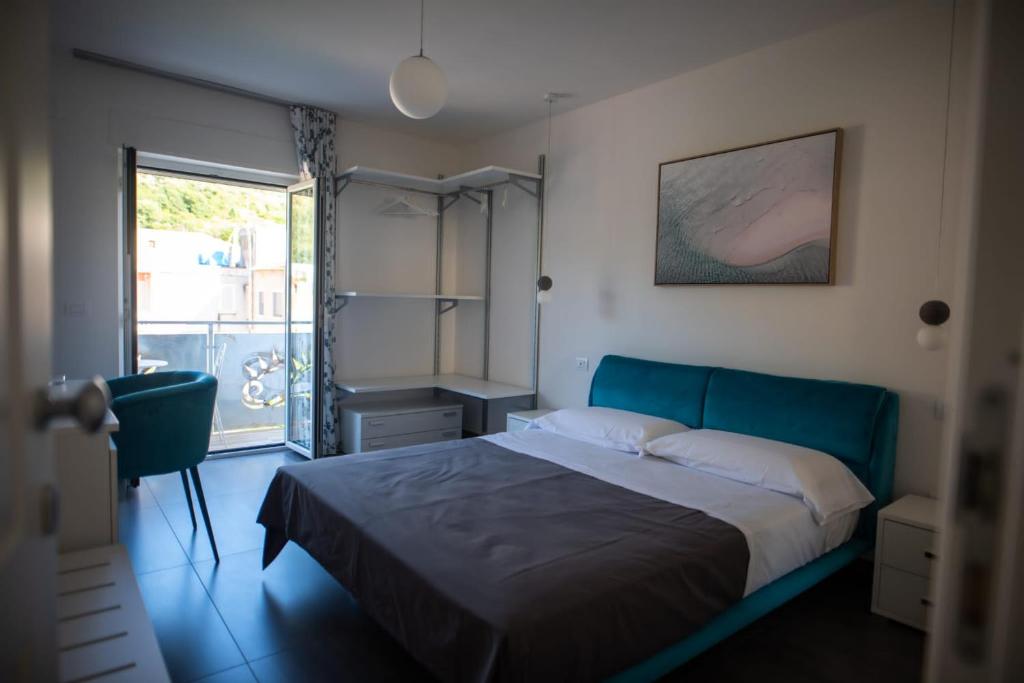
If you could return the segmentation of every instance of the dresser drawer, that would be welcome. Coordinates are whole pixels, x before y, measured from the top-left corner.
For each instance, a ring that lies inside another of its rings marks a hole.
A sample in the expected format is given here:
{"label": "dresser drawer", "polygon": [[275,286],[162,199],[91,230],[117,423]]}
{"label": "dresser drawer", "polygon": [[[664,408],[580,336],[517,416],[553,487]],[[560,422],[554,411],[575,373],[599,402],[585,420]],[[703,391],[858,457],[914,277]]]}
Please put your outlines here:
{"label": "dresser drawer", "polygon": [[912,626],[923,629],[926,627],[929,609],[927,600],[930,594],[930,583],[927,578],[882,565],[879,572],[875,606],[877,612]]}
{"label": "dresser drawer", "polygon": [[436,410],[387,415],[363,416],[361,422],[361,435],[364,440],[376,437],[390,436],[456,428],[461,429],[462,419],[461,414],[462,406],[452,406]]}
{"label": "dresser drawer", "polygon": [[460,427],[451,429],[435,430],[416,433],[363,439],[361,443],[361,452],[375,451],[413,445],[459,439],[462,435]]}
{"label": "dresser drawer", "polygon": [[882,526],[881,553],[881,564],[923,577],[931,576],[933,560],[929,558],[935,550],[937,542],[935,532],[892,520],[885,520]]}

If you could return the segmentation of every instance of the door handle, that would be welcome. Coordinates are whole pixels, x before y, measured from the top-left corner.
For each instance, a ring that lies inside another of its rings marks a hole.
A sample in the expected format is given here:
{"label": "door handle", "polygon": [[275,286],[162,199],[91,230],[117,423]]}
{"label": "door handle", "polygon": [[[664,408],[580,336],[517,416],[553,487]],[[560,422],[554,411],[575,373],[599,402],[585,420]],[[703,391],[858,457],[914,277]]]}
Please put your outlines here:
{"label": "door handle", "polygon": [[110,401],[110,394],[108,386],[102,378],[98,376],[81,384],[73,395],[67,385],[41,389],[37,392],[34,410],[34,422],[38,430],[44,430],[55,417],[71,417],[86,431],[90,433],[96,432],[103,424]]}

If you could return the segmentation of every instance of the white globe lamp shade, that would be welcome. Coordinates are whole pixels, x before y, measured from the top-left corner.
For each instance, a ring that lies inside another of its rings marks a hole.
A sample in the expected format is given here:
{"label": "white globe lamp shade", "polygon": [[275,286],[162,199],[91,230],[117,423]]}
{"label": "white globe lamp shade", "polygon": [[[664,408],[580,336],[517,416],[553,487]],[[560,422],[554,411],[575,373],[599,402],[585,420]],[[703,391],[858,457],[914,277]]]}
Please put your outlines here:
{"label": "white globe lamp shade", "polygon": [[945,329],[939,326],[933,325],[924,325],[918,331],[916,337],[917,342],[924,350],[934,351],[944,347],[947,340],[947,333]]}
{"label": "white globe lamp shade", "polygon": [[396,107],[405,115],[414,119],[427,119],[438,113],[446,102],[448,89],[446,79],[440,68],[430,59],[419,54],[408,58],[399,63],[392,73],[390,79],[390,96]]}

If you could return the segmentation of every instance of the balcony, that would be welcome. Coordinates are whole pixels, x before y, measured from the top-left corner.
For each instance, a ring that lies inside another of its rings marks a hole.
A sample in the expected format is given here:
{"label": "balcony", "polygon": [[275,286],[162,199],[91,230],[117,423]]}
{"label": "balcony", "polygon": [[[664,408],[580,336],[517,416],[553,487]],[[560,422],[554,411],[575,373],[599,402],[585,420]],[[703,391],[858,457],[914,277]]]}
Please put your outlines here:
{"label": "balcony", "polygon": [[[286,374],[285,325],[279,321],[183,321],[147,320],[138,322],[138,339],[141,371],[201,370],[217,377],[219,385],[210,446],[211,453],[284,444]],[[308,348],[307,333],[299,335],[302,346]]]}

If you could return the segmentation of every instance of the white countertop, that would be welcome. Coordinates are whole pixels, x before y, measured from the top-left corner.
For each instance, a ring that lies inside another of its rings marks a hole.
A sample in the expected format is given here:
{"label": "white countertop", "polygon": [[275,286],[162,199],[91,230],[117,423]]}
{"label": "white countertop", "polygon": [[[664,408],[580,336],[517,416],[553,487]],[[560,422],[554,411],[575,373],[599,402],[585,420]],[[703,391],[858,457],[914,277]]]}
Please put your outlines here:
{"label": "white countertop", "polygon": [[489,381],[458,374],[444,374],[440,375],[425,375],[378,378],[346,379],[335,382],[338,388],[354,394],[429,388],[438,388],[482,399],[497,399],[528,395],[533,395],[534,391],[528,388],[504,383]]}

